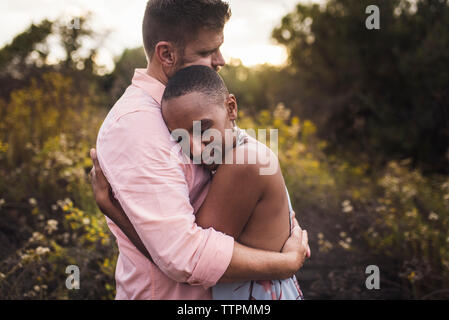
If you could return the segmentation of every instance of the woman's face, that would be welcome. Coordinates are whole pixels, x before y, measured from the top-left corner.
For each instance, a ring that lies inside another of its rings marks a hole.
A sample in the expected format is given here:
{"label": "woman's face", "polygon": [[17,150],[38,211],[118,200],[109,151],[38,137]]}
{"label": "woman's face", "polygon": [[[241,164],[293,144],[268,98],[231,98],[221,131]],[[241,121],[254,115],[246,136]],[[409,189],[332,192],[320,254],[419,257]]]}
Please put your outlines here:
{"label": "woman's face", "polygon": [[[215,170],[222,161],[225,150],[234,145],[234,139],[232,135],[233,120],[235,120],[237,115],[237,104],[234,96],[223,97],[223,101],[221,103],[199,92],[194,92],[162,102],[162,114],[167,126],[174,137],[180,142],[183,147],[184,151],[189,151],[191,158],[202,163],[206,167],[211,170]],[[186,142],[189,150],[184,149]],[[180,131],[175,129],[183,129],[184,135]]]}

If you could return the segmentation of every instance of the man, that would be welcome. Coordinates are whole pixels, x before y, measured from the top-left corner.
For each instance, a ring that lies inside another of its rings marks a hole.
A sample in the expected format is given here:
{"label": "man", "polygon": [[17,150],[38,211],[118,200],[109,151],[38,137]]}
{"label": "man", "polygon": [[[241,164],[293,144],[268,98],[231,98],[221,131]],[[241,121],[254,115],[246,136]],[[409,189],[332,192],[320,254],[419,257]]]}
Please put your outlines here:
{"label": "man", "polygon": [[[211,293],[209,288],[219,282],[233,282],[257,279],[280,279],[290,277],[301,267],[307,253],[307,234],[303,238],[298,225],[285,244],[282,253],[263,251],[247,247],[235,242],[233,238],[211,228],[206,230],[196,226],[194,213],[200,207],[209,187],[210,175],[205,169],[197,165],[186,164],[180,151],[176,158],[171,155],[175,144],[162,118],[160,104],[165,84],[179,69],[191,65],[205,65],[217,71],[225,64],[220,49],[223,39],[223,28],[230,16],[229,5],[219,0],[150,0],[147,5],[143,23],[143,38],[145,51],[149,62],[146,70],[137,69],[131,85],[108,114],[99,132],[97,142],[97,154],[92,152],[94,167],[92,171],[93,186],[97,202],[102,210],[109,218],[108,225],[117,239],[120,253],[117,262],[116,273],[117,299],[210,299]],[[134,227],[133,234],[125,234],[119,226],[124,219],[130,221]],[[118,201],[127,216],[120,215],[114,201]],[[110,197],[108,191],[110,187],[114,197]],[[103,173],[110,185],[104,180]]]}

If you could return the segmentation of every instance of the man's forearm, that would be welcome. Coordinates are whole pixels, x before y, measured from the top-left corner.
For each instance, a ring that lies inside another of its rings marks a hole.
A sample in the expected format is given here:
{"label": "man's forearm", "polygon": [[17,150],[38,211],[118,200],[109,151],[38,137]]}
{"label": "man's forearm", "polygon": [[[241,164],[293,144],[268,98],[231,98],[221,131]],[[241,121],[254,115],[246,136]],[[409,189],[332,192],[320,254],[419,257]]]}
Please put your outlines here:
{"label": "man's forearm", "polygon": [[[219,282],[236,282],[252,280],[267,280],[289,278],[295,271],[290,267],[291,261],[287,255],[283,253],[267,251],[251,248],[234,241],[234,249],[230,264],[224,275],[222,277]],[[136,248],[152,262],[154,262],[137,233],[121,207],[117,204],[113,205],[105,201],[105,204],[100,207],[103,213],[113,221],[136,247]]]}
{"label": "man's forearm", "polygon": [[296,272],[293,261],[294,259],[286,253],[267,251],[251,248],[238,243],[234,241],[234,249],[230,265],[222,277],[218,282],[237,282],[253,280],[264,280],[283,279],[291,277]]}
{"label": "man's forearm", "polygon": [[[267,251],[251,248],[234,241],[234,246],[233,253],[230,264],[219,282],[236,282],[254,280],[261,280],[284,279],[293,275],[296,271],[292,265],[292,259],[288,254],[277,252]],[[104,214],[112,220],[125,234],[141,253],[147,257],[152,263],[153,261],[151,257],[130,221],[119,204],[106,201],[104,201],[100,208]]]}

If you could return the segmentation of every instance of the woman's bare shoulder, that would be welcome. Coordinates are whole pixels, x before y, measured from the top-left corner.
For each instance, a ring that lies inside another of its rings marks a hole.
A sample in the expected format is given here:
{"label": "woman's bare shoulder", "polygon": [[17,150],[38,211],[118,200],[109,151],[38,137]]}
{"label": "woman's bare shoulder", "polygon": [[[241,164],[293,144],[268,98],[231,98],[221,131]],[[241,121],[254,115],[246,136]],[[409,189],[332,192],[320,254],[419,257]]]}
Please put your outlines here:
{"label": "woman's bare shoulder", "polygon": [[268,147],[253,137],[248,136],[247,141],[243,144],[234,148],[232,153],[228,153],[225,158],[225,164],[230,165],[229,169],[238,171],[243,170],[248,170],[256,173],[259,175],[275,174],[279,169],[279,163],[277,155]]}

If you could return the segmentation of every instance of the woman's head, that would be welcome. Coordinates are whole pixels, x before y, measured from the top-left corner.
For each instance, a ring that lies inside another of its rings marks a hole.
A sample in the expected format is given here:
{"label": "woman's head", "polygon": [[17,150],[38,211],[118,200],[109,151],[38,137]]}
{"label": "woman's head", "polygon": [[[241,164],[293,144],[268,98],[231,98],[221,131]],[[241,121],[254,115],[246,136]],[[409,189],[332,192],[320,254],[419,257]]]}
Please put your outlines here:
{"label": "woman's head", "polygon": [[[229,93],[223,80],[216,72],[209,68],[204,66],[191,66],[177,72],[169,81],[164,92],[162,100],[162,115],[171,133],[177,129],[183,129],[189,137],[190,145],[190,154],[195,157],[199,154],[203,154],[204,149],[211,143],[211,153],[217,152],[217,147],[222,148],[219,150],[224,150],[226,142],[226,137],[235,125],[235,121],[237,117],[237,103],[235,97]],[[193,139],[199,134],[204,136],[199,139]],[[212,155],[218,158],[217,154]]]}

